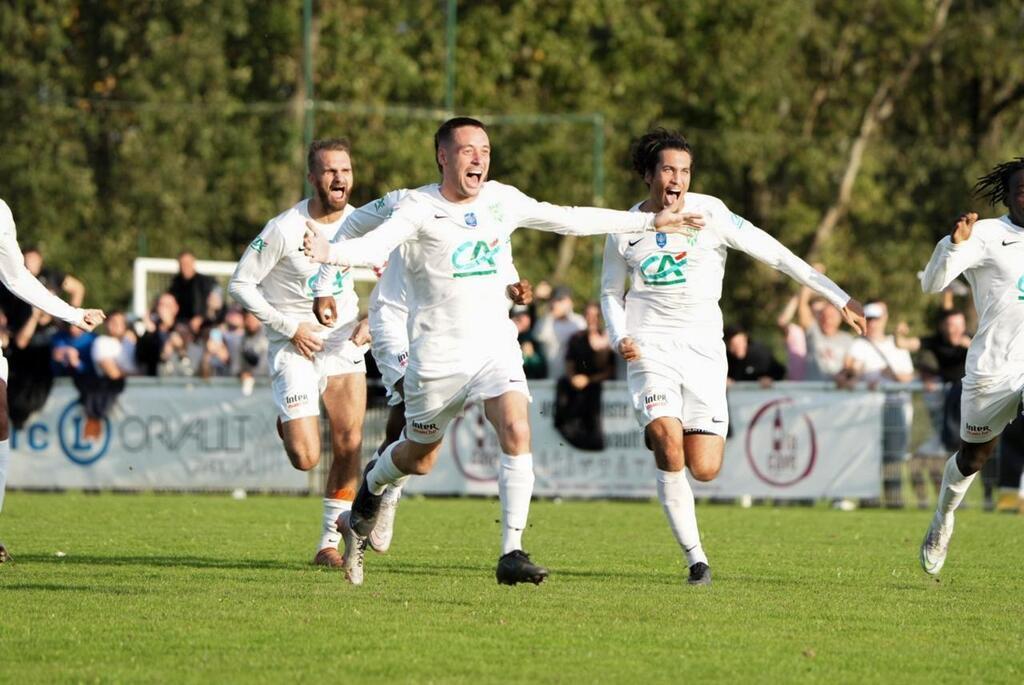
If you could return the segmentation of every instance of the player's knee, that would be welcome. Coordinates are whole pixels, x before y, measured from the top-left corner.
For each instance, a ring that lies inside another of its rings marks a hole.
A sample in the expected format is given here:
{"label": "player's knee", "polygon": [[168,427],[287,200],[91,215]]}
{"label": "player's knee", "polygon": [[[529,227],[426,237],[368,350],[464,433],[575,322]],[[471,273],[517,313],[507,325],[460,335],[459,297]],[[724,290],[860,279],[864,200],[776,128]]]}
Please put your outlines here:
{"label": "player's knee", "polygon": [[719,474],[721,467],[721,463],[707,462],[698,462],[689,465],[689,470],[692,477],[697,480],[703,482],[707,482],[712,480]]}
{"label": "player's knee", "polygon": [[412,470],[412,475],[427,475],[432,469],[437,458],[438,450],[435,450],[413,459],[411,464]]}
{"label": "player's knee", "polygon": [[358,453],[362,445],[362,433],[358,430],[353,431],[342,431],[336,434],[334,440],[335,448],[339,454],[349,455]]}
{"label": "player's knee", "polygon": [[308,471],[314,468],[319,462],[320,455],[318,447],[314,449],[312,445],[286,445],[285,449],[288,457],[294,468],[303,471]]}
{"label": "player's knee", "polygon": [[[958,462],[961,472],[968,470],[972,473],[979,471],[985,464],[994,452],[997,441],[993,440],[986,443],[971,443],[963,442],[961,446],[960,455]],[[968,472],[964,475],[970,475]]]}
{"label": "player's knee", "polygon": [[531,439],[529,421],[525,418],[507,420],[503,423],[501,440],[503,448],[511,453],[519,453],[529,451],[530,437]]}

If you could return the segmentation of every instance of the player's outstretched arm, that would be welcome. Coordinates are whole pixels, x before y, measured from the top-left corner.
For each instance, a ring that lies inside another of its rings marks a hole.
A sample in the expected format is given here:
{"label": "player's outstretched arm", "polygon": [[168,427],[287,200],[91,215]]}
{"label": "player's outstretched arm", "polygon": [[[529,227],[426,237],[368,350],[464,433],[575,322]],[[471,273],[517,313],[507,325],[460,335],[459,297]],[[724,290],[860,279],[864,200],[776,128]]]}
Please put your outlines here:
{"label": "player's outstretched arm", "polygon": [[618,250],[618,238],[609,235],[606,239],[603,259],[600,304],[613,348],[628,362],[639,358],[639,348],[627,334],[627,318],[625,308],[625,283],[629,273],[628,264]]}
{"label": "player's outstretched arm", "polygon": [[383,222],[377,229],[362,237],[331,243],[315,223],[307,221],[307,229],[303,242],[304,252],[312,261],[340,266],[364,266],[379,268],[386,263],[391,252],[400,245],[415,238],[422,223],[420,207],[413,205],[407,206],[403,203],[390,218]]}
{"label": "player's outstretched arm", "polygon": [[976,237],[972,239],[975,224],[978,218],[976,213],[971,212],[960,215],[954,225],[950,234],[938,242],[922,276],[922,290],[927,293],[939,293],[963,272],[977,264],[984,257],[984,246],[981,240]]}
{"label": "player's outstretched arm", "polygon": [[91,330],[106,317],[101,310],[84,310],[72,306],[48,290],[24,265],[24,258],[17,242],[16,231],[12,213],[4,201],[0,199],[0,279],[7,288],[19,298],[54,317],[76,326]]}

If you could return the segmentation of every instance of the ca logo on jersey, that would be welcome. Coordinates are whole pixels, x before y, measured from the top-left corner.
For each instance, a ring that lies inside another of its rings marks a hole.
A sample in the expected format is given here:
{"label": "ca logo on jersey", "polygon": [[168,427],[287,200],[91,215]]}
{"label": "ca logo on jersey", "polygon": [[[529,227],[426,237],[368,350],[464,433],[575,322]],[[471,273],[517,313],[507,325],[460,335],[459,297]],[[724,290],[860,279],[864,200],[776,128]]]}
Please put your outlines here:
{"label": "ca logo on jersey", "polygon": [[1019,292],[1018,299],[1020,301],[1024,301],[1024,274],[1022,274],[1017,283],[1017,287]]}
{"label": "ca logo on jersey", "polygon": [[249,244],[251,248],[258,253],[262,253],[263,250],[267,245],[266,241],[259,237],[258,237]]}
{"label": "ca logo on jersey", "polygon": [[652,286],[665,286],[686,283],[687,252],[672,254],[662,252],[653,254],[646,258],[640,265],[640,273],[645,284]]}
{"label": "ca logo on jersey", "polygon": [[458,246],[453,253],[451,260],[454,271],[453,277],[458,278],[489,275],[497,272],[496,257],[500,250],[500,241],[496,239],[489,244],[482,240],[472,241],[467,241]]}
{"label": "ca logo on jersey", "polygon": [[[347,269],[337,271],[332,285],[332,297],[340,294],[344,289],[345,280],[349,277],[349,270]],[[306,297],[314,297],[313,287],[316,281],[318,274],[313,274],[306,282],[305,293]]]}

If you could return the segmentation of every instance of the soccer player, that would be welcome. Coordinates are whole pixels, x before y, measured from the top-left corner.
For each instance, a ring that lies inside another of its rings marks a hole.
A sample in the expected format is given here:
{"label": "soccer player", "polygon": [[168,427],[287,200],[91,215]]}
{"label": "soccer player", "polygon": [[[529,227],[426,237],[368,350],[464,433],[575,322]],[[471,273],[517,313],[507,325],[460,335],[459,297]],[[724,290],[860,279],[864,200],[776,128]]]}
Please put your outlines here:
{"label": "soccer player", "polygon": [[[730,211],[718,197],[688,192],[691,180],[692,153],[690,144],[680,134],[658,129],[643,136],[633,148],[633,167],[650,189],[648,198],[634,206],[631,211],[659,211],[683,199],[687,211],[702,212],[706,219],[705,229],[693,235],[635,234],[609,236],[606,241],[602,280],[602,305],[615,350],[628,362],[627,375],[636,415],[657,464],[657,494],[689,568],[688,584],[701,585],[711,583],[710,567],[700,541],[692,491],[683,470],[699,481],[711,481],[721,469],[728,424],[726,397],[727,368],[720,300],[728,247],[738,249],[787,274],[818,293],[841,310],[846,321],[859,331],[863,321],[861,306],[825,276],[794,255],[770,235]],[[628,275],[632,284],[627,293],[624,284]]]}
{"label": "soccer player", "polygon": [[511,186],[487,180],[491,147],[483,123],[463,116],[443,123],[435,135],[436,158],[443,181],[411,191],[387,221],[365,237],[330,244],[312,223],[305,239],[306,252],[315,260],[343,265],[381,265],[396,247],[405,243],[410,349],[404,384],[407,426],[404,439],[387,447],[382,457],[370,463],[352,508],[350,535],[356,541],[372,532],[385,488],[429,472],[438,455],[446,427],[468,400],[483,399],[485,414],[497,432],[501,449],[498,482],[502,511],[502,554],[495,573],[499,583],[542,582],[549,571],[531,561],[521,545],[534,483],[528,416],[529,395],[515,329],[504,306],[505,284],[497,266],[512,231],[520,226],[583,235],[603,232],[676,231],[701,227],[701,216],[669,209],[655,213],[632,213],[593,208],[566,208],[536,201]]}
{"label": "soccer player", "polygon": [[937,575],[943,567],[954,527],[954,513],[978,472],[991,456],[1005,427],[1018,416],[1024,393],[1024,156],[997,166],[977,183],[975,193],[1008,207],[1008,213],[998,218],[979,220],[975,212],[960,215],[950,235],[939,241],[923,274],[922,287],[925,292],[939,293],[962,273],[970,285],[980,318],[976,334],[969,346],[961,395],[960,449],[946,461],[937,508],[920,549],[920,563],[927,573]]}
{"label": "soccer player", "polygon": [[[17,242],[17,234],[12,212],[4,200],[0,199],[0,279],[9,291],[22,300],[54,317],[87,331],[93,330],[106,316],[99,309],[84,309],[73,307],[52,293],[36,279],[25,266],[24,258]],[[10,458],[9,425],[7,406],[7,389],[8,363],[6,357],[0,356],[0,512],[2,510],[6,481],[6,474]],[[11,558],[4,544],[0,541],[0,564]]]}
{"label": "soccer player", "polygon": [[[381,277],[370,296],[368,315],[371,339],[371,351],[380,370],[387,395],[389,410],[384,439],[377,451],[377,457],[382,454],[387,446],[399,440],[406,424],[403,385],[409,354],[407,295],[405,281],[405,244],[392,251]],[[401,201],[409,192],[406,188],[390,192],[353,212],[340,226],[332,241],[359,237],[376,228],[390,217]],[[368,544],[375,552],[384,553],[389,549],[393,534],[396,509],[402,491],[400,486],[393,485],[386,488],[374,528],[367,537]],[[517,304],[529,304],[532,300],[532,286],[524,279],[520,279],[511,258],[511,250],[502,251],[500,261],[508,299]],[[322,324],[331,325],[336,312],[333,298],[317,296],[314,300],[314,313]],[[346,576],[350,581],[362,579],[362,554],[346,556]],[[332,283],[337,266],[323,265],[314,292],[319,292],[322,285]]]}
{"label": "soccer player", "polygon": [[340,299],[339,314],[330,328],[320,325],[312,314],[313,283],[319,269],[302,254],[302,240],[307,220],[333,232],[354,209],[347,204],[354,180],[348,141],[343,139],[314,140],[308,151],[308,179],[316,193],[270,220],[242,255],[229,286],[229,292],[267,327],[269,342],[268,357],[274,398],[279,416],[279,428],[289,460],[295,468],[307,472],[319,463],[321,448],[319,420],[321,393],[328,417],[334,458],[326,482],[321,533],[313,563],[342,569],[344,561],[337,548],[341,538],[336,522],[342,513],[349,511],[358,481],[362,423],[365,411],[365,332],[358,322],[358,302],[348,270],[339,271],[331,285],[330,296]]}

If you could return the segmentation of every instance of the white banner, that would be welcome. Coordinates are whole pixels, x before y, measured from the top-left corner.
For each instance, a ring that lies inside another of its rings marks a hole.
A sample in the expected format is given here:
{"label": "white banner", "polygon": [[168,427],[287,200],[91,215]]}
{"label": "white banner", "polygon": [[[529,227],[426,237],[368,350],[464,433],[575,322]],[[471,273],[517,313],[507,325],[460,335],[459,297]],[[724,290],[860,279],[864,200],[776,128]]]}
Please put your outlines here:
{"label": "white banner", "polygon": [[[785,383],[777,389],[734,389],[729,396],[731,430],[720,475],[708,484],[690,480],[696,496],[731,497],[746,495],[785,499],[832,497],[876,497],[880,494],[883,393],[807,389]],[[578,497],[656,497],[654,458],[644,445],[625,382],[608,382],[603,389],[603,428],[606,449],[598,452],[581,451],[569,445],[553,426],[554,384],[549,381],[532,381],[530,386],[534,399],[531,410],[536,495]],[[499,452],[496,435],[484,418],[481,406],[472,406],[449,429],[441,457],[428,477],[411,479],[407,491],[429,494],[497,494],[496,468]]]}
{"label": "white banner", "polygon": [[[45,407],[21,430],[11,431],[12,457],[7,480],[10,488],[46,488],[305,491],[319,489],[322,468],[312,475],[291,468],[276,431],[276,412],[267,386],[258,386],[250,397],[243,396],[236,381],[216,383],[131,379],[110,418],[89,424],[80,407],[76,390],[67,382],[57,382]],[[731,431],[721,473],[710,483],[691,482],[697,496],[796,498],[879,496],[883,397],[882,393],[837,391],[785,383],[771,390],[739,388],[730,392]],[[605,449],[595,453],[572,448],[553,426],[554,382],[533,381],[531,415],[537,496],[652,498],[656,494],[654,456],[645,448],[624,382],[606,382],[602,401]],[[497,439],[479,406],[471,406],[448,430],[441,457],[430,475],[410,481],[409,493],[496,495]],[[364,433],[364,452],[371,452],[379,441],[386,412],[370,411]]]}
{"label": "white banner", "polygon": [[90,423],[83,413],[76,388],[65,382],[57,382],[46,404],[21,430],[11,431],[12,456],[8,476],[8,488],[67,488],[227,490],[238,488],[265,490],[305,490],[310,486],[307,474],[291,467],[276,431],[276,412],[267,387],[258,387],[252,396],[242,396],[239,384],[131,379],[110,418]]}

